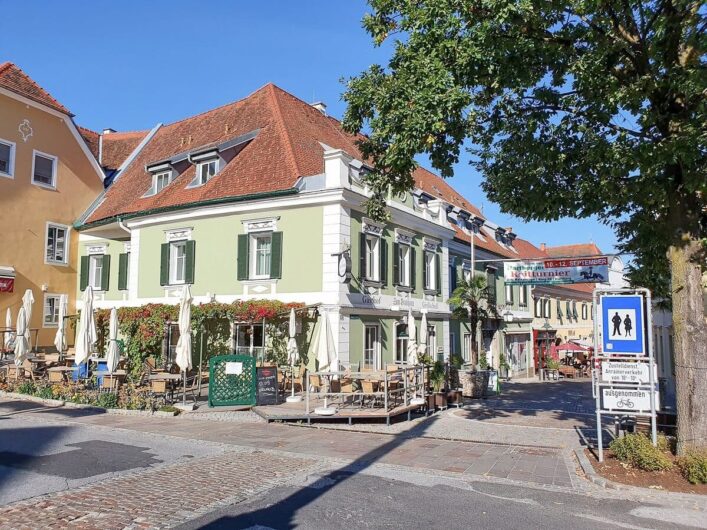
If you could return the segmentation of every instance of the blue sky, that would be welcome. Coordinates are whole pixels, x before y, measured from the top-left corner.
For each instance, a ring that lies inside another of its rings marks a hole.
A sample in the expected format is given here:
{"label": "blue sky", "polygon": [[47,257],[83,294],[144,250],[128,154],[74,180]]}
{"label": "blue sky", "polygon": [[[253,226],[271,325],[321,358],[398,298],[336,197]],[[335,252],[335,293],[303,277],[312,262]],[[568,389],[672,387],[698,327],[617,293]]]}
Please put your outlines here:
{"label": "blue sky", "polygon": [[[168,123],[244,97],[269,81],[307,101],[324,100],[330,114],[339,118],[344,110],[341,79],[355,75],[374,63],[385,63],[390,48],[375,49],[359,23],[368,6],[362,1],[246,1],[122,0],[118,2],[101,0],[64,1],[0,0],[3,16],[0,26],[0,62],[8,60],[16,63],[75,114],[78,123],[95,130],[111,127],[117,130],[147,129],[158,122]],[[479,186],[481,178],[464,158],[450,183],[483,211],[487,217],[504,226],[512,226],[519,235],[537,244],[559,245],[594,240],[605,253],[614,250],[616,239],[611,229],[593,220],[567,219],[552,223],[526,223],[500,212],[499,206],[487,200]]]}

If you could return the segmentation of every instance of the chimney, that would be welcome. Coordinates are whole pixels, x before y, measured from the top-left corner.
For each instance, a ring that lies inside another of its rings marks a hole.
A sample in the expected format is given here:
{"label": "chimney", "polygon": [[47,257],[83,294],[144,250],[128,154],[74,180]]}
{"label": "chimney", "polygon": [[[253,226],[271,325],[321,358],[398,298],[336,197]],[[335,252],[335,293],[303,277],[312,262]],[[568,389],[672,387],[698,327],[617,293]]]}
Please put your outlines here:
{"label": "chimney", "polygon": [[111,128],[104,128],[102,132],[102,134],[106,135],[109,134],[114,133],[117,131]]}
{"label": "chimney", "polygon": [[541,243],[540,246],[540,250],[544,252],[546,249],[546,243]]}
{"label": "chimney", "polygon": [[324,102],[318,101],[320,102],[315,102],[311,104],[311,106],[319,111],[324,115],[326,116],[326,105]]}

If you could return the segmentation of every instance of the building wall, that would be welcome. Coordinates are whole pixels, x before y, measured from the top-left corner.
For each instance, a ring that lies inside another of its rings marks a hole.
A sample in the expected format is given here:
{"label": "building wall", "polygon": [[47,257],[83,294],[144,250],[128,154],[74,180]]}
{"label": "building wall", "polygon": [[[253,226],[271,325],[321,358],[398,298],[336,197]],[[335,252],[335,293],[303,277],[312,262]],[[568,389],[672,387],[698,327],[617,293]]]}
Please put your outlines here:
{"label": "building wall", "polygon": [[[137,296],[129,302],[137,303],[141,300],[163,298],[167,295],[177,298],[181,287],[170,288],[160,285],[161,245],[166,242],[166,231],[186,228],[191,230],[191,239],[195,241],[194,283],[191,287],[193,296],[205,296],[209,293],[218,297],[241,297],[245,295],[244,284],[262,284],[264,291],[256,293],[251,290],[246,294],[263,298],[274,297],[278,294],[319,292],[322,288],[322,247],[323,215],[321,206],[311,206],[298,208],[285,208],[264,212],[231,214],[196,219],[189,218],[132,229],[133,241],[138,241],[138,263],[136,268],[131,267],[131,276],[137,268]],[[237,276],[237,247],[238,235],[245,233],[243,221],[260,218],[277,218],[276,231],[283,233],[282,259],[282,277],[276,280],[250,281],[238,281]],[[87,255],[87,248],[100,242],[107,243],[107,251],[111,256],[111,264],[109,290],[99,296],[107,302],[128,300],[127,291],[118,291],[118,254],[124,252],[124,241],[99,239],[82,234],[81,255]],[[137,248],[131,244],[131,255]]]}
{"label": "building wall", "polygon": [[[39,329],[39,345],[51,347],[56,329],[43,326],[43,285],[47,293],[68,295],[70,314],[75,312],[75,302],[78,249],[78,234],[70,229],[67,266],[45,264],[46,224],[50,222],[71,226],[103,189],[102,182],[96,169],[69,128],[69,118],[21,102],[0,93],[0,138],[15,143],[14,178],[0,177],[0,219],[2,223],[2,243],[0,247],[0,265],[15,267],[16,275],[13,293],[0,293],[1,326],[5,325],[6,308],[11,308],[14,327],[25,289],[32,289],[35,298],[30,327]],[[56,189],[49,189],[32,184],[33,149],[58,157]],[[32,133],[24,141],[18,127],[24,120],[28,121]]]}

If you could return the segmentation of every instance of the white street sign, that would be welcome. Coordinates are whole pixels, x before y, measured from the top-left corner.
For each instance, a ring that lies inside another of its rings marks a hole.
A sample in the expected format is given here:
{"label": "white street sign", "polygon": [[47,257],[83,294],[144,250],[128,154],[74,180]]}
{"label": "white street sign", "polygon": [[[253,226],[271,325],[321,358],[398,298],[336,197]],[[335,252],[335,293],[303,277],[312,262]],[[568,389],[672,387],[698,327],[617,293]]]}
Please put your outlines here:
{"label": "white street sign", "polygon": [[[636,411],[651,411],[650,394],[649,389],[617,388],[602,388],[603,405],[601,409],[613,411],[617,410]],[[659,393],[655,392],[656,410],[659,408]]]}
{"label": "white street sign", "polygon": [[602,368],[602,380],[606,382],[619,383],[650,383],[648,363],[609,361],[604,361],[601,366]]}

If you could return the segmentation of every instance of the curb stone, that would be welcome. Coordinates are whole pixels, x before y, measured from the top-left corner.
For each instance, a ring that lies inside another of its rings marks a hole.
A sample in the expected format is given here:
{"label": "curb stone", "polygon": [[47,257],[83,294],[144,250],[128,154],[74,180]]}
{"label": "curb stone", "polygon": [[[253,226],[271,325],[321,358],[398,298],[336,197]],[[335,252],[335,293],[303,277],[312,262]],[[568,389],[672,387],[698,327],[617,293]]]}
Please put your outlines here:
{"label": "curb stone", "polygon": [[617,484],[598,475],[594,469],[591,463],[584,453],[584,448],[577,448],[574,452],[582,470],[589,481],[601,487],[609,489],[626,489]]}

